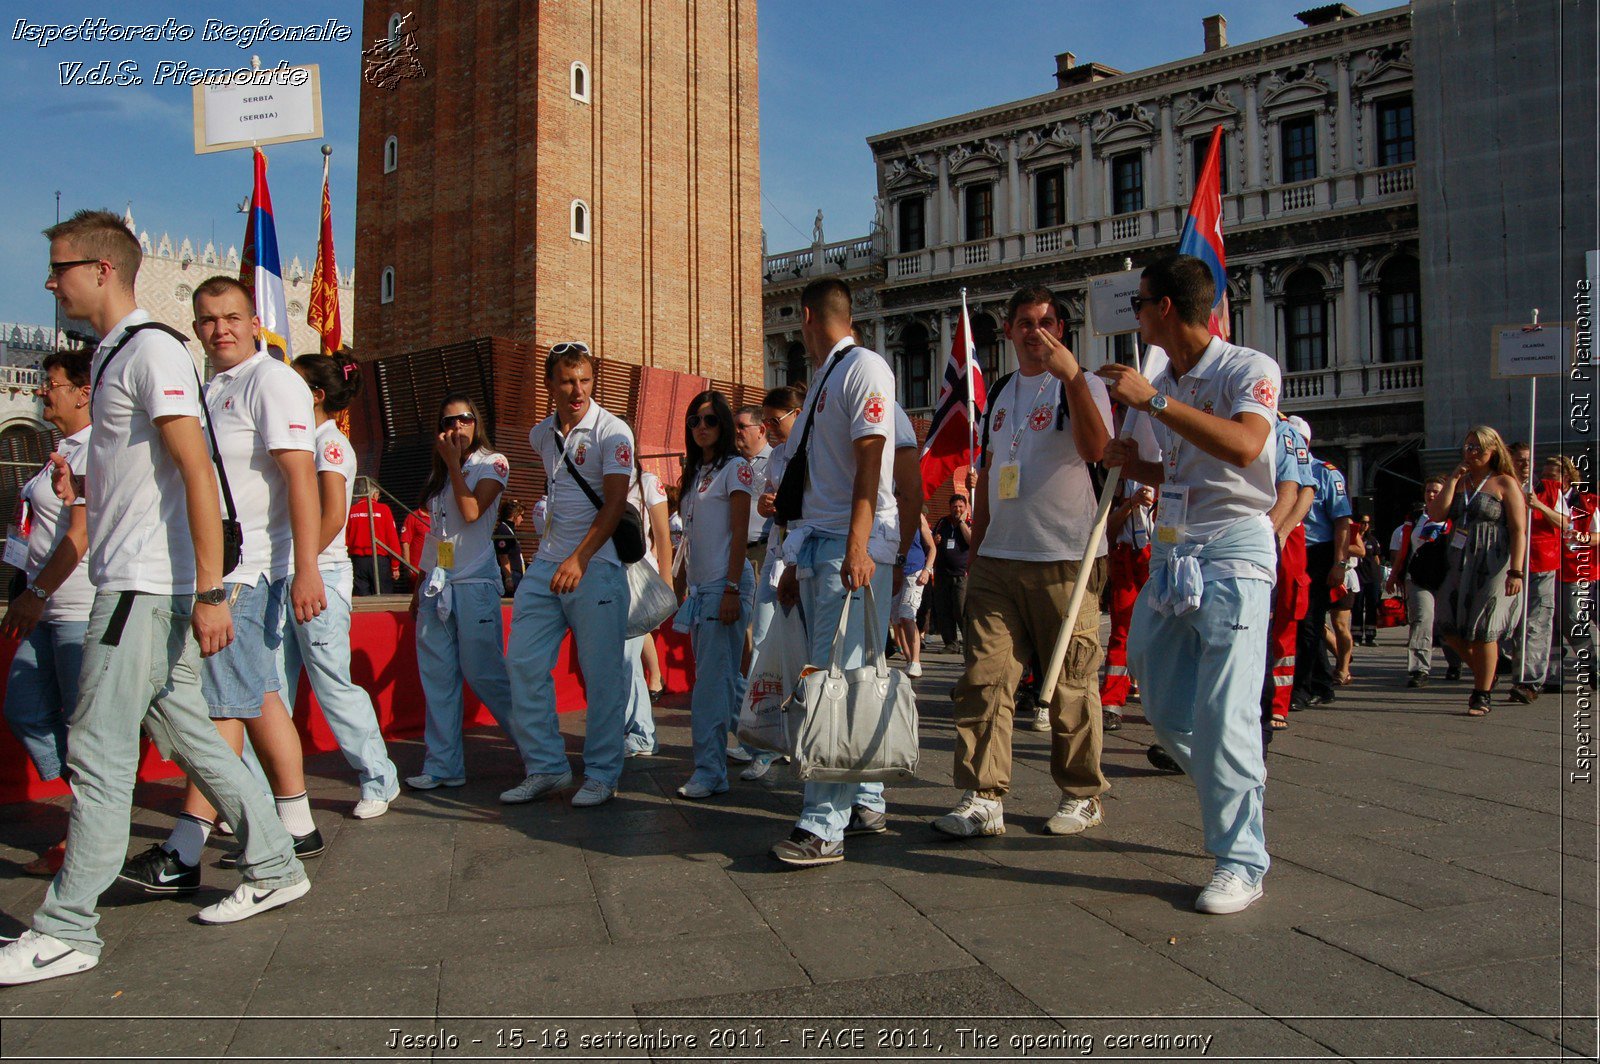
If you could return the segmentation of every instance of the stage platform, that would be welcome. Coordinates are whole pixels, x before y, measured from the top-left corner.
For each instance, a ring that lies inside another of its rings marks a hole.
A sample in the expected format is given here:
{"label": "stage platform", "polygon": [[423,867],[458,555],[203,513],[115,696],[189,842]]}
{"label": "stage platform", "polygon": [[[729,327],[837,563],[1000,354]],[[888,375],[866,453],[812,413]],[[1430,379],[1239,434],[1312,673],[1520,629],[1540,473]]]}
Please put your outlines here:
{"label": "stage platform", "polygon": [[[406,738],[421,735],[425,711],[415,656],[415,622],[409,611],[410,595],[358,597],[353,602],[351,635],[352,679],[371,694],[385,737]],[[67,788],[61,781],[41,782],[23,749],[8,729],[0,729],[0,804],[66,794]],[[670,623],[655,634],[667,691],[685,693],[692,684],[692,663],[687,637],[670,630]],[[295,701],[297,721],[306,753],[333,751],[338,747],[302,674]],[[566,714],[586,707],[584,680],[579,673],[569,637],[561,650],[555,675],[558,710]],[[139,777],[147,781],[179,775],[178,767],[162,758],[148,742],[144,744]],[[464,711],[468,727],[493,726],[493,719],[468,688]],[[0,697],[16,646],[12,640],[0,640]],[[503,602],[504,628],[509,635],[512,603],[506,598]]]}

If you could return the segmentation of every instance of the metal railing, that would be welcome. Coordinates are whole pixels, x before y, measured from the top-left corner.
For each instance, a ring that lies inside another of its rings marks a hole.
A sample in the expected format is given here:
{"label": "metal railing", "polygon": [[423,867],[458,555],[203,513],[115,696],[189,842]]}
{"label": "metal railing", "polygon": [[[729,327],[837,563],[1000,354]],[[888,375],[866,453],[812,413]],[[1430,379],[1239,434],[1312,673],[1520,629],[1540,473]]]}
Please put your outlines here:
{"label": "metal railing", "polygon": [[369,476],[358,475],[353,486],[354,498],[368,500],[367,517],[369,528],[369,539],[373,547],[372,562],[372,583],[375,593],[383,586],[380,576],[380,554],[386,554],[399,564],[407,569],[412,576],[421,574],[420,568],[379,540],[376,534],[375,514],[371,502],[372,497],[375,493],[381,501],[386,498],[392,502],[391,510],[396,508],[409,516],[413,511]]}

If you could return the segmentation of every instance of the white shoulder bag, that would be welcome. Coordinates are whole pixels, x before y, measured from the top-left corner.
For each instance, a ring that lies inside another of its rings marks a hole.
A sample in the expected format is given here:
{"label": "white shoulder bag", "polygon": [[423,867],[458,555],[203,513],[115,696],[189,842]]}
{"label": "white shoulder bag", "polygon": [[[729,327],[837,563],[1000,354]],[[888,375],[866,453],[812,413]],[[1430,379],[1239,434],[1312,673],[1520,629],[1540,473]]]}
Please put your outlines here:
{"label": "white shoulder bag", "polygon": [[[626,636],[631,639],[650,633],[675,613],[678,607],[676,594],[671,585],[644,559],[625,566],[629,596]],[[653,531],[648,507],[643,496],[642,481],[638,481],[640,489],[640,500],[647,554],[653,549]]]}

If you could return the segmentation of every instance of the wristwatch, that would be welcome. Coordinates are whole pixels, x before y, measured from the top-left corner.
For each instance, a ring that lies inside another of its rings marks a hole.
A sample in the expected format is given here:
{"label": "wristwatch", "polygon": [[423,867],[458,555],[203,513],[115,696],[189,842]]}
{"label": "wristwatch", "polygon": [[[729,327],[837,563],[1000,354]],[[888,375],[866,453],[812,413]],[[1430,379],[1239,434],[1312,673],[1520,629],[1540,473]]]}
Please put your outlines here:
{"label": "wristwatch", "polygon": [[195,596],[197,603],[215,606],[223,603],[226,598],[226,590],[224,586],[219,585],[207,591],[197,591]]}
{"label": "wristwatch", "polygon": [[46,591],[41,587],[35,584],[28,585],[27,590],[37,598],[42,601],[48,600],[50,596],[50,592]]}
{"label": "wristwatch", "polygon": [[1154,416],[1158,416],[1167,410],[1169,403],[1168,398],[1161,393],[1157,393],[1148,401],[1148,410]]}

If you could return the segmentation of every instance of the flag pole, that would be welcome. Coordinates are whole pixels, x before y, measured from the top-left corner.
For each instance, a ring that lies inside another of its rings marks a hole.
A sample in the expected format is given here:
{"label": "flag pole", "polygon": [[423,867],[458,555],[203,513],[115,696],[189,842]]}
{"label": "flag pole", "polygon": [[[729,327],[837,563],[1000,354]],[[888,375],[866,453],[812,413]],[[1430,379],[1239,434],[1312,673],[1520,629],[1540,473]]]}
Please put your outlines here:
{"label": "flag pole", "polygon": [[964,374],[966,393],[966,402],[969,425],[969,469],[975,464],[976,456],[977,434],[973,369],[972,363],[975,351],[970,330],[970,320],[967,303],[967,290],[964,286],[961,290],[962,309],[961,326],[963,334],[963,358],[966,365]]}

